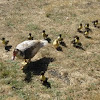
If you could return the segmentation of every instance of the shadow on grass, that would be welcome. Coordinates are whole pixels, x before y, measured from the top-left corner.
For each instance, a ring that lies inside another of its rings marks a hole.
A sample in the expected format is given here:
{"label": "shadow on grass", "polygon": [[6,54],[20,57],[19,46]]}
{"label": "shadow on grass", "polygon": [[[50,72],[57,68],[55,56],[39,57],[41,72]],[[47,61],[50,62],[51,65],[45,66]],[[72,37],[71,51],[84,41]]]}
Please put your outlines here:
{"label": "shadow on grass", "polygon": [[47,71],[47,70],[49,63],[54,61],[54,59],[49,57],[45,57],[43,58],[42,58],[36,61],[30,63],[25,66],[24,65],[23,72],[26,74],[25,81],[30,82],[31,81],[32,75],[40,75],[43,70],[44,72]]}
{"label": "shadow on grass", "polygon": [[74,47],[78,49],[86,51],[85,50],[84,48],[83,48],[81,43],[77,44],[73,44],[73,48]]}
{"label": "shadow on grass", "polygon": [[89,36],[85,36],[85,38],[90,39],[91,39],[93,38]]}
{"label": "shadow on grass", "polygon": [[86,51],[82,46],[74,46],[77,48],[81,50]]}
{"label": "shadow on grass", "polygon": [[59,46],[59,47],[55,49],[58,51],[63,51],[61,47]]}
{"label": "shadow on grass", "polygon": [[62,42],[59,44],[65,47],[66,47],[68,46],[64,43],[66,42]]}
{"label": "shadow on grass", "polygon": [[51,39],[49,38],[45,39],[49,42],[47,43],[51,43]]}
{"label": "shadow on grass", "polygon": [[46,82],[42,84],[44,85],[44,86],[48,88],[51,88],[51,86],[50,82]]}
{"label": "shadow on grass", "polygon": [[10,51],[11,47],[12,49],[12,45],[7,45],[9,46],[5,46],[5,49],[7,52]]}

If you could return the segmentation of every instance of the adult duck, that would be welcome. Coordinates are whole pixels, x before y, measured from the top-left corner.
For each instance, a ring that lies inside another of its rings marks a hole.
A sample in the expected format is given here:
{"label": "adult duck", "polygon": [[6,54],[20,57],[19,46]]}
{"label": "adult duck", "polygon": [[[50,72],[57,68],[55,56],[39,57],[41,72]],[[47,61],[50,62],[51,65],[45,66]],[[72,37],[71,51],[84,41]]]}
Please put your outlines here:
{"label": "adult duck", "polygon": [[20,59],[24,59],[26,63],[30,63],[31,60],[36,54],[40,49],[41,48],[48,44],[48,41],[44,40],[27,40],[21,43],[16,46],[13,52],[13,57],[12,58],[14,61],[15,57],[18,57]]}

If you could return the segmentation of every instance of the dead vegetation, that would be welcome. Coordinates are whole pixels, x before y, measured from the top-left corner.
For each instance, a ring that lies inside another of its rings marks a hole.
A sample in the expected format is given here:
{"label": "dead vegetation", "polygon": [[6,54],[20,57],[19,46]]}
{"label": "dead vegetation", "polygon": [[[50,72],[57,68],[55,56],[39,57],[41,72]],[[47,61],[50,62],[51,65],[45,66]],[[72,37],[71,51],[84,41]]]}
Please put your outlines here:
{"label": "dead vegetation", "polygon": [[[5,0],[0,0],[0,39],[3,37],[7,38],[12,46],[11,51],[6,52],[1,42],[0,43],[0,96],[0,100],[44,100],[42,99],[51,100],[100,100],[100,49],[99,51],[100,45],[100,28],[93,27],[92,21],[98,19],[100,24],[100,0],[62,0]],[[33,58],[31,63],[26,66],[24,70],[20,70],[21,63],[20,65],[21,60],[11,61],[12,53],[15,46],[19,43],[27,39],[28,34],[31,32],[34,39],[43,39],[42,34],[42,30],[46,30],[46,32],[50,38],[51,42],[48,47],[41,49],[39,53]],[[80,23],[84,24],[89,23],[92,31],[88,34],[92,39],[85,38],[82,34],[77,32],[77,28]],[[64,42],[67,47],[61,46],[62,51],[58,51],[53,48],[52,44],[59,34],[63,34],[62,35]],[[42,85],[39,79],[40,73],[41,71],[45,71],[45,75],[49,78],[48,81],[51,84],[51,88],[49,89]],[[74,35],[78,35],[85,51],[81,50],[82,49],[74,48],[71,44]]]}

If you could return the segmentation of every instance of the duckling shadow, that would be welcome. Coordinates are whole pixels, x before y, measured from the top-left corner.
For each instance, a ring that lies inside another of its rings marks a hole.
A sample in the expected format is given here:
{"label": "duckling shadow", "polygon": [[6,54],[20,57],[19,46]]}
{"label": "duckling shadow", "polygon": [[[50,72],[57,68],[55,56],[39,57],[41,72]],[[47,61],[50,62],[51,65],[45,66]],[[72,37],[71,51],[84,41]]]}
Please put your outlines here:
{"label": "duckling shadow", "polygon": [[50,82],[44,82],[43,85],[48,88],[51,88],[51,86]]}
{"label": "duckling shadow", "polygon": [[88,36],[84,36],[88,39],[92,39],[92,37]]}
{"label": "duckling shadow", "polygon": [[63,51],[61,47],[57,47],[59,48],[56,48],[57,51]]}
{"label": "duckling shadow", "polygon": [[64,43],[66,42],[62,42],[59,44],[65,47],[66,47],[68,46]]}
{"label": "duckling shadow", "polygon": [[5,46],[5,49],[7,52],[10,51],[11,47],[12,49],[12,45],[7,45],[9,46]]}
{"label": "duckling shadow", "polygon": [[47,70],[49,63],[54,61],[54,59],[49,57],[46,57],[42,58],[36,61],[30,63],[25,66],[24,65],[23,71],[26,75],[26,76],[24,80],[28,82],[30,82],[32,77],[32,75],[40,75],[40,74],[43,70],[44,72],[47,71]]}
{"label": "duckling shadow", "polygon": [[81,43],[77,44],[78,45],[74,44],[73,45],[74,47],[78,49],[86,51],[85,50],[84,48],[83,48]]}
{"label": "duckling shadow", "polygon": [[82,34],[84,33],[84,31],[78,30],[76,31]]}
{"label": "duckling shadow", "polygon": [[77,48],[84,51],[86,50],[81,46],[74,46]]}
{"label": "duckling shadow", "polygon": [[86,30],[90,32],[92,32],[92,29],[88,28]]}
{"label": "duckling shadow", "polygon": [[97,26],[97,28],[100,28],[100,26]]}
{"label": "duckling shadow", "polygon": [[51,39],[49,38],[45,39],[49,42],[47,43],[51,43]]}

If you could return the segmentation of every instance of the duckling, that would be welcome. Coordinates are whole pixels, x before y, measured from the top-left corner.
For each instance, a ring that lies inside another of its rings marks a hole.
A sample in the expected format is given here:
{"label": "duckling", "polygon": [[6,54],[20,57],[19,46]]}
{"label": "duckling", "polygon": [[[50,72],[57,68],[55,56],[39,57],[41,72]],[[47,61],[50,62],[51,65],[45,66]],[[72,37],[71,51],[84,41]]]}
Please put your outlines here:
{"label": "duckling", "polygon": [[48,34],[45,33],[45,30],[43,30],[42,35],[44,39],[47,39],[48,35]]}
{"label": "duckling", "polygon": [[4,39],[6,38],[3,38],[1,39],[3,44],[6,46],[8,45],[9,41],[7,40]]}
{"label": "duckling", "polygon": [[98,20],[94,20],[96,21],[92,21],[92,22],[95,28],[96,26],[97,28],[98,22]]}
{"label": "duckling", "polygon": [[88,23],[86,24],[85,24],[84,28],[85,26],[85,30],[90,30],[89,25],[89,23]]}
{"label": "duckling", "polygon": [[28,40],[33,40],[33,37],[32,37],[31,33],[29,33]]}
{"label": "duckling", "polygon": [[78,47],[82,46],[81,42],[79,41],[79,37],[78,36],[74,36],[74,40],[70,42],[72,43],[74,47]]}
{"label": "duckling", "polygon": [[81,31],[83,27],[81,22],[77,30],[79,32],[83,32]]}
{"label": "duckling", "polygon": [[58,37],[59,38],[57,38],[60,43],[63,41],[62,35],[60,33]]}
{"label": "duckling", "polygon": [[41,73],[40,79],[42,83],[43,84],[47,83],[48,78],[44,76],[45,72],[43,70]]}
{"label": "duckling", "polygon": [[53,44],[54,48],[57,48],[55,49],[59,48],[59,46],[60,44],[58,39],[54,40]]}
{"label": "duckling", "polygon": [[86,30],[84,33],[84,36],[87,37],[88,37],[89,31],[90,30]]}

